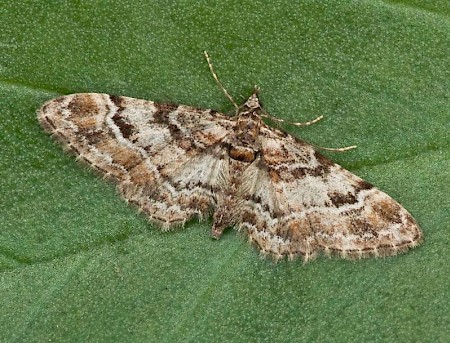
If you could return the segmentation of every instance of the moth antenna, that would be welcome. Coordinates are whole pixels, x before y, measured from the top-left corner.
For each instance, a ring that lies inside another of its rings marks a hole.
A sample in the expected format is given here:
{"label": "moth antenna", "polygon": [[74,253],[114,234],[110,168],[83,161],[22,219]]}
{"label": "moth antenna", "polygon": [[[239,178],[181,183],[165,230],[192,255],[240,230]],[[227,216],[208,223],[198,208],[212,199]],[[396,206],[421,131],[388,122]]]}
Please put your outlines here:
{"label": "moth antenna", "polygon": [[274,117],[268,114],[269,113],[263,113],[265,114],[261,114],[261,117],[267,118],[273,121],[278,122],[286,123],[291,125],[300,127],[301,126],[308,126],[313,124],[323,119],[323,115],[321,115],[314,119],[306,122],[291,122],[284,120],[280,118]]}
{"label": "moth antenna", "polygon": [[357,146],[355,145],[345,147],[337,148],[330,148],[318,146],[316,145],[312,145],[316,148],[322,150],[337,152],[343,152],[357,148]]}
{"label": "moth antenna", "polygon": [[[270,115],[266,112],[260,115],[260,116],[276,122],[286,123],[295,126],[308,126],[313,124],[323,119],[323,115],[321,115],[314,119],[306,122],[292,122],[286,121],[280,118],[274,117]],[[316,148],[320,150],[324,150],[336,152],[343,152],[357,148],[357,146],[355,145],[339,148],[330,148],[313,145]]]}
{"label": "moth antenna", "polygon": [[225,88],[220,81],[214,69],[210,58],[207,52],[205,51],[204,50],[204,55],[208,64],[208,66],[212,75],[218,86],[224,94],[226,96],[236,109],[237,110],[239,110],[239,106],[237,104]]}

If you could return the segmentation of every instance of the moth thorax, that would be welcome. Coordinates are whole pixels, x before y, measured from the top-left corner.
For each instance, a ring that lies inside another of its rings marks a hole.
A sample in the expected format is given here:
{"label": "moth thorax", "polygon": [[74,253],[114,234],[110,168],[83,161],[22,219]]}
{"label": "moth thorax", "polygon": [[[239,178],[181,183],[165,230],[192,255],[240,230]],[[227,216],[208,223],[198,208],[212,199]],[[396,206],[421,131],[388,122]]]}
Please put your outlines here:
{"label": "moth thorax", "polygon": [[236,128],[235,127],[236,138],[241,141],[244,145],[251,144],[256,141],[259,134],[261,124],[261,120],[257,114],[253,113],[242,115],[238,118]]}

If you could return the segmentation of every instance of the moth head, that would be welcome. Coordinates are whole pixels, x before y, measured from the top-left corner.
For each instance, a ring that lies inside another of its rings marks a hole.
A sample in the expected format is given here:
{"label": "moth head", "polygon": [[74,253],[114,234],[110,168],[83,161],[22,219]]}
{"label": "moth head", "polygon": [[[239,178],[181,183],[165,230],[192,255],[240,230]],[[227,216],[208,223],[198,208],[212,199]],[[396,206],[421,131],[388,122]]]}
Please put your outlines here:
{"label": "moth head", "polygon": [[261,109],[261,105],[258,96],[259,89],[256,85],[255,87],[252,94],[244,104],[244,107],[246,107],[251,110]]}

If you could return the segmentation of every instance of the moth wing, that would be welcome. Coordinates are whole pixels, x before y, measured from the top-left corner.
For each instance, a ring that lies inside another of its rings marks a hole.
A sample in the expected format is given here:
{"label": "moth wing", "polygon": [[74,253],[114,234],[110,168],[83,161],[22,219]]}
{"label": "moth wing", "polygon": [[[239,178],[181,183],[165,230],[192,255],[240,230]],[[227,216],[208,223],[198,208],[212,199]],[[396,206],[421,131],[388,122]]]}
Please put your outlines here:
{"label": "moth wing", "polygon": [[38,114],[41,125],[49,132],[55,136],[70,150],[74,151],[78,158],[85,161],[100,173],[117,181],[122,195],[129,201],[135,204],[152,219],[167,229],[176,224],[182,224],[194,215],[205,216],[215,201],[214,189],[225,167],[220,157],[225,153],[219,143],[233,128],[234,123],[224,116],[211,110],[202,110],[186,106],[163,104],[133,98],[111,96],[107,94],[88,93],[67,95],[50,101],[43,105]]}
{"label": "moth wing", "polygon": [[417,224],[410,214],[398,203],[387,195],[360,178],[322,156],[312,146],[285,133],[263,126],[261,133],[261,158],[253,172],[261,182],[253,183],[246,187],[247,193],[241,224],[247,230],[249,237],[261,250],[277,259],[286,256],[290,258],[301,256],[306,261],[310,260],[320,251],[346,258],[357,258],[392,255],[418,245],[422,239],[422,234]]}

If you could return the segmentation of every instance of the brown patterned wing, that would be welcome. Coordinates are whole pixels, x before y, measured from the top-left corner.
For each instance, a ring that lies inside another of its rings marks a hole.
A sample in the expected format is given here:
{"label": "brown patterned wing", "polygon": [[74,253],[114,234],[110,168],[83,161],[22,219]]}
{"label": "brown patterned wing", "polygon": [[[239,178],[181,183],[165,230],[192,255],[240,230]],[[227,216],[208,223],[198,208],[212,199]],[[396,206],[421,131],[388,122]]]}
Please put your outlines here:
{"label": "brown patterned wing", "polygon": [[106,94],[87,93],[68,95],[50,101],[43,105],[38,114],[41,125],[83,160],[106,176],[115,179],[119,184],[119,188],[124,198],[135,204],[153,220],[168,229],[174,225],[182,224],[194,215],[205,216],[215,202],[213,191],[220,179],[224,163],[221,157],[227,152],[218,144],[233,128],[234,123],[224,116],[211,110],[201,110],[190,107],[165,104],[125,97],[117,97]]}
{"label": "brown patterned wing", "polygon": [[286,256],[291,259],[301,255],[305,262],[312,259],[321,250],[328,254],[335,254],[345,258],[357,258],[392,255],[418,245],[422,239],[422,234],[417,224],[410,214],[398,203],[390,197],[355,175],[330,161],[315,151],[312,146],[285,133],[263,126],[260,137],[262,153],[259,161],[254,167],[253,173],[260,181],[248,186],[241,225],[246,229],[250,240],[260,247],[261,251],[277,259]]}

